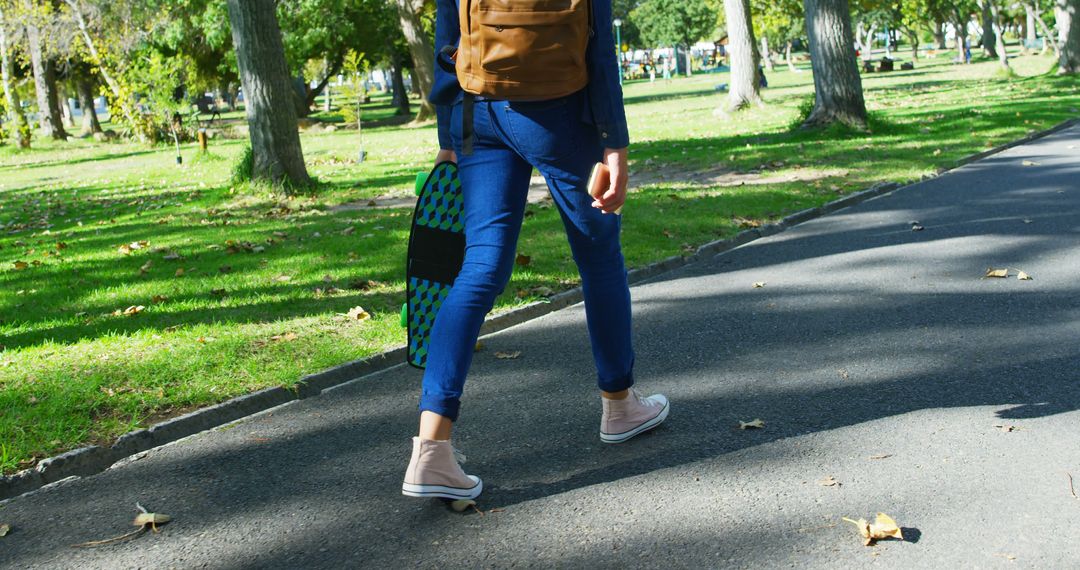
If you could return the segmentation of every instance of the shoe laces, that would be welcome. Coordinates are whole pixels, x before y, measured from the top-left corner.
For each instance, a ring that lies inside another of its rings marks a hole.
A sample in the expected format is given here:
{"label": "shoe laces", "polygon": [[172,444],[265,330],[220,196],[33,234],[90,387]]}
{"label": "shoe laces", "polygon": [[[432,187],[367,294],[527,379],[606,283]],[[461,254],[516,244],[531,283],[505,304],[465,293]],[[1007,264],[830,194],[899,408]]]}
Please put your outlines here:
{"label": "shoe laces", "polygon": [[455,447],[451,445],[451,449],[455,459],[459,465],[466,463],[467,459],[465,455],[462,453]]}

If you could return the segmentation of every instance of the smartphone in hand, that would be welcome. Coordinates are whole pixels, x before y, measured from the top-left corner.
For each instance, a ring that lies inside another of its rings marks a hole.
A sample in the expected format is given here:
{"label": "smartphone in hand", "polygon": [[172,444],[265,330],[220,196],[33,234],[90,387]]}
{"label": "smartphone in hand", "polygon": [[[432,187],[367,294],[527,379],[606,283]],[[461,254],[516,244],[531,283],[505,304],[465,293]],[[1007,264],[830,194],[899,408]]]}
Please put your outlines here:
{"label": "smartphone in hand", "polygon": [[[597,162],[592,168],[587,185],[587,190],[590,196],[596,199],[600,198],[610,187],[610,170],[603,162]],[[622,207],[620,206],[614,213],[621,216]]]}

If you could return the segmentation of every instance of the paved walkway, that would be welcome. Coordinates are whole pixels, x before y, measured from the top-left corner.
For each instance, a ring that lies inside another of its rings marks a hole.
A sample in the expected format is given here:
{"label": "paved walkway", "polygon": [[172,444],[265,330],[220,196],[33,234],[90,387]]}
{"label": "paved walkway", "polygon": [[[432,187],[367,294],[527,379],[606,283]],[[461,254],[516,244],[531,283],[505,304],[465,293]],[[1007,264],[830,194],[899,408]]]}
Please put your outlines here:
{"label": "paved walkway", "polygon": [[[1077,567],[1080,563],[1080,501],[1069,492],[1068,472],[1080,483],[1080,125],[937,178],[808,223],[634,288],[639,386],[668,394],[674,406],[665,426],[624,446],[602,446],[598,439],[599,408],[580,305],[486,338],[467,391],[457,443],[470,458],[467,468],[485,478],[484,514],[454,514],[435,501],[408,499],[398,493],[413,431],[419,372],[403,366],[157,450],[102,474],[19,498],[0,507],[0,519],[15,529],[0,541],[0,568],[174,568],[507,567],[856,567]],[[73,550],[67,545],[127,533],[136,502],[175,518],[160,534],[93,550]],[[842,517],[869,517],[880,510],[896,518],[908,539],[866,547]],[[1034,280],[981,279],[987,267],[1025,270]],[[765,429],[739,431],[737,421],[764,419]],[[522,350],[518,360],[495,360],[498,350]]]}

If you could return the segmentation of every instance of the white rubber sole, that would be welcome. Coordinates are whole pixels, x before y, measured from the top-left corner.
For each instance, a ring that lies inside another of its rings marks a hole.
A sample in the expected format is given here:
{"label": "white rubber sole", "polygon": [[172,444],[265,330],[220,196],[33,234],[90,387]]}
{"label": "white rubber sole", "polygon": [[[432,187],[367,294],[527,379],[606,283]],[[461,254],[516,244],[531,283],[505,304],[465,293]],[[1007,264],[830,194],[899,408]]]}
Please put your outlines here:
{"label": "white rubber sole", "polygon": [[658,426],[665,420],[668,415],[670,406],[670,402],[668,402],[657,416],[645,422],[632,430],[618,434],[608,434],[601,431],[600,436],[602,443],[616,444],[624,442],[643,432],[648,431]]}
{"label": "white rubber sole", "polygon": [[475,499],[481,494],[483,487],[482,481],[477,477],[470,475],[468,477],[476,482],[475,486],[471,488],[460,488],[437,485],[421,485],[417,484],[403,483],[402,488],[402,494],[410,497],[427,498],[443,498],[455,500],[460,499]]}

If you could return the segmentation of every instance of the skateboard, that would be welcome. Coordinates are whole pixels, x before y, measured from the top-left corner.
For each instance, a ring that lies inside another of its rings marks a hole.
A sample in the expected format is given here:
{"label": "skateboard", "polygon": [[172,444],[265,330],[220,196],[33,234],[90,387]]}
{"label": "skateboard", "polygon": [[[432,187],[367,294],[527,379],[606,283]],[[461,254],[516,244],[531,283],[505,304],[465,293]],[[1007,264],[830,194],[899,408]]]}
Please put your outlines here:
{"label": "skateboard", "polygon": [[465,247],[463,212],[463,197],[457,166],[453,162],[445,161],[436,165],[430,173],[418,173],[416,183],[417,203],[413,215],[408,246],[406,273],[406,303],[402,306],[401,323],[407,328],[408,346],[406,361],[411,365],[421,369],[426,366],[429,336],[436,317],[462,266]]}

